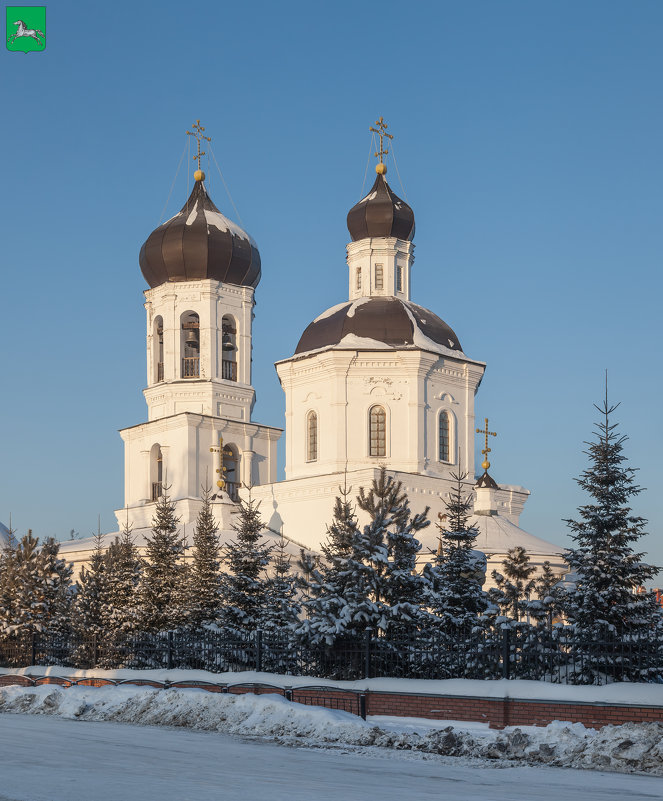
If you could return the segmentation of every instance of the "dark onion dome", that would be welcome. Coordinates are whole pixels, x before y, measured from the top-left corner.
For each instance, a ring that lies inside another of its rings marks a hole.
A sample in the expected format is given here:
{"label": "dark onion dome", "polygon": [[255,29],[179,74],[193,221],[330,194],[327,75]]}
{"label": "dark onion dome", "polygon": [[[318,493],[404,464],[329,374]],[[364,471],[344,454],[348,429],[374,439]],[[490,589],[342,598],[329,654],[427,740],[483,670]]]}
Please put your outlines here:
{"label": "dark onion dome", "polygon": [[297,346],[295,355],[330,348],[355,350],[396,349],[413,348],[452,355],[463,355],[461,346],[455,332],[433,312],[411,302],[392,297],[363,297],[356,300],[333,307],[322,314],[306,328]]}
{"label": "dark onion dome", "polygon": [[379,173],[370,192],[351,209],[347,216],[347,226],[353,241],[374,237],[393,237],[404,240],[412,240],[415,233],[415,221],[413,211],[409,205],[395,195],[390,188],[383,174]]}
{"label": "dark onion dome", "polygon": [[141,270],[148,284],[153,288],[168,282],[178,282],[211,279],[231,284],[256,287],[261,277],[261,265],[259,251],[251,236],[225,217],[212,202],[201,179],[196,181],[190,196],[180,212],[153,231],[141,248],[139,259]]}

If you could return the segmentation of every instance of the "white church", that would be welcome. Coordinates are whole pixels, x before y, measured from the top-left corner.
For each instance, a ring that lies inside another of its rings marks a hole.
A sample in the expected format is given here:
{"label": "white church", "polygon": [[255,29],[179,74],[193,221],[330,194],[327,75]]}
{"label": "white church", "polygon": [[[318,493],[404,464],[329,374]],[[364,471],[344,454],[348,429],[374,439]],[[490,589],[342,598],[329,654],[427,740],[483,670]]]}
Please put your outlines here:
{"label": "white church", "polygon": [[[158,499],[167,487],[187,539],[191,539],[206,482],[215,488],[213,506],[223,542],[233,538],[232,524],[240,494],[258,499],[267,537],[287,537],[293,554],[302,546],[316,553],[324,540],[339,486],[368,487],[383,465],[402,483],[415,513],[429,507],[433,524],[443,517],[452,474],[460,470],[474,477],[475,399],[487,365],[465,354],[458,335],[436,314],[411,300],[415,223],[413,210],[389,188],[381,145],[375,182],[368,194],[347,212],[348,297],[317,316],[303,333],[295,350],[275,365],[285,396],[285,479],[277,481],[277,447],[283,430],[253,421],[252,328],[256,292],[261,276],[261,258],[254,239],[220,212],[207,193],[204,173],[198,168],[192,192],[181,210],[149,235],[140,252],[140,268],[149,288],[145,291],[147,384],[144,390],[148,419],[123,429],[125,499],[116,513],[119,529],[129,523],[138,546],[144,546]],[[481,476],[468,480],[467,492],[474,495],[474,523],[480,531],[476,547],[488,556],[488,572],[499,566],[509,547],[525,546],[535,566],[549,560],[555,572],[564,572],[561,548],[523,531],[517,524],[529,492],[521,486],[494,482],[485,460]],[[63,543],[61,553],[79,569],[91,556],[92,539]],[[422,534],[421,562],[431,561],[440,531],[432,524]],[[422,271],[434,269],[423,254]],[[106,534],[108,544],[117,534]]]}

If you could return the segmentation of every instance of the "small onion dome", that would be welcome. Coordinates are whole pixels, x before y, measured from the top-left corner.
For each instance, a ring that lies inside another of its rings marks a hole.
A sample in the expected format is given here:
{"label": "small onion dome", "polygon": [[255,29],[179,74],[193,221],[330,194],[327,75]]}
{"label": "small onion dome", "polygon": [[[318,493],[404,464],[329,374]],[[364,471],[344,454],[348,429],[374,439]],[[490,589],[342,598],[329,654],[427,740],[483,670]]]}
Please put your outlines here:
{"label": "small onion dome", "polygon": [[374,237],[393,237],[403,240],[412,240],[415,233],[415,221],[413,211],[409,205],[395,195],[390,188],[382,173],[379,173],[370,192],[351,209],[347,216],[347,226],[353,241]]}
{"label": "small onion dome", "polygon": [[475,484],[475,487],[480,488],[499,489],[499,486],[494,480],[488,473],[486,469]]}
{"label": "small onion dome", "polygon": [[392,297],[363,297],[351,302],[347,302],[331,308],[314,320],[305,330],[296,348],[296,354],[333,347],[338,349],[363,350],[412,348],[450,355],[463,355],[461,345],[453,330],[442,320],[430,311],[411,302]]}
{"label": "small onion dome", "polygon": [[168,282],[178,282],[211,279],[231,284],[256,287],[261,277],[261,265],[259,252],[256,243],[245,231],[222,215],[208,196],[202,178],[196,181],[190,196],[180,212],[153,231],[141,248],[139,259],[141,270],[148,284],[153,288]]}

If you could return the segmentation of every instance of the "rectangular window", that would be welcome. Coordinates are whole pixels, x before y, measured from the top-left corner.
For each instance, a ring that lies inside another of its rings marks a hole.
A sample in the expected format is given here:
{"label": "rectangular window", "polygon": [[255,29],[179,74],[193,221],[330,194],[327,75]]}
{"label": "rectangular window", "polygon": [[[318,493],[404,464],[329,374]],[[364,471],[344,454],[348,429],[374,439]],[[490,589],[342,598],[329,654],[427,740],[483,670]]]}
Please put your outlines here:
{"label": "rectangular window", "polygon": [[402,285],[403,283],[403,276],[402,267],[398,265],[397,270],[397,278],[396,287],[397,291],[402,291],[403,287]]}
{"label": "rectangular window", "polygon": [[314,412],[310,412],[307,418],[307,461],[316,461],[317,459],[318,446],[317,435],[317,414]]}
{"label": "rectangular window", "polygon": [[357,268],[356,271],[356,289],[361,289],[362,283],[362,281],[361,268]]}
{"label": "rectangular window", "polygon": [[383,265],[379,264],[375,264],[375,289],[379,290],[383,289]]}

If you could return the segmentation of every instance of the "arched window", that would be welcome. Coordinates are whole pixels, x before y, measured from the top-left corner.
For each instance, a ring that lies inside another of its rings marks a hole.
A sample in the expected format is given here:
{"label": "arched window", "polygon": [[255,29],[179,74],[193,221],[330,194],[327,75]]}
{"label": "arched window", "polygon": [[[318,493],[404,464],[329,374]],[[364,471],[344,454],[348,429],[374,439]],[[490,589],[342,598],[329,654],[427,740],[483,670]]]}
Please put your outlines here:
{"label": "arched window", "polygon": [[386,414],[385,409],[381,406],[373,406],[370,411],[369,420],[369,455],[373,457],[384,457],[386,454]]}
{"label": "arched window", "polygon": [[310,411],[307,416],[306,423],[306,438],[307,446],[306,453],[307,462],[316,461],[318,457],[318,418],[316,412]]}
{"label": "arched window", "polygon": [[229,315],[225,315],[222,319],[222,361],[221,365],[222,371],[221,376],[224,380],[237,381],[237,355],[238,351],[237,344],[237,327],[234,318]]}
{"label": "arched window", "polygon": [[152,446],[150,454],[150,466],[151,498],[152,501],[157,501],[163,493],[163,457],[160,445],[156,444]]}
{"label": "arched window", "polygon": [[164,343],[163,320],[161,316],[157,316],[154,321],[153,336],[153,350],[154,378],[157,383],[164,380]]}
{"label": "arched window", "polygon": [[225,482],[225,489],[231,500],[238,502],[239,498],[238,491],[241,484],[239,473],[239,466],[240,460],[237,447],[233,444],[228,444],[223,446],[223,478]]}
{"label": "arched window", "polygon": [[199,316],[194,312],[185,312],[181,318],[181,345],[182,363],[181,378],[200,378],[200,329]]}
{"label": "arched window", "polygon": [[450,414],[446,411],[442,411],[439,416],[439,460],[445,462],[451,462],[451,419]]}

